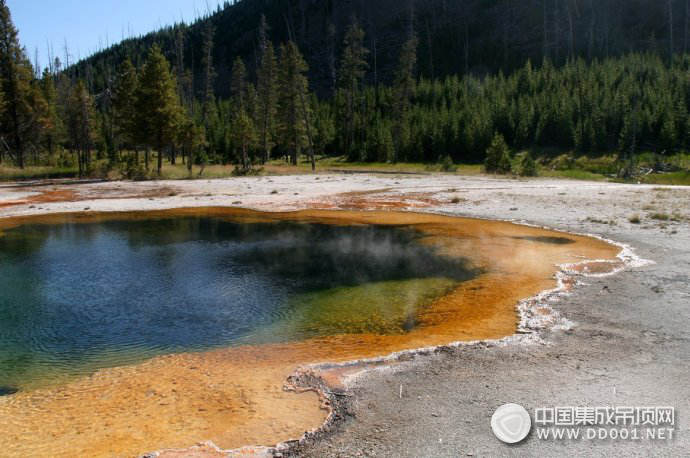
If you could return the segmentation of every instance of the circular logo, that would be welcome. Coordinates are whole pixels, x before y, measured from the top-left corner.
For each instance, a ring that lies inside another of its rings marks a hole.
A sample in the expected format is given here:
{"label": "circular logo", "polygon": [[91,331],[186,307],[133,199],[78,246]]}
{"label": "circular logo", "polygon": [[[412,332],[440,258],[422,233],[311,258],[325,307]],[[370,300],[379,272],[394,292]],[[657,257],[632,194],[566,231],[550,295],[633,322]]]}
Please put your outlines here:
{"label": "circular logo", "polygon": [[493,431],[497,438],[506,443],[517,443],[524,439],[528,434],[531,428],[531,420],[528,412],[520,405],[512,403],[508,403],[503,405],[496,410],[493,415],[491,421],[491,426]]}

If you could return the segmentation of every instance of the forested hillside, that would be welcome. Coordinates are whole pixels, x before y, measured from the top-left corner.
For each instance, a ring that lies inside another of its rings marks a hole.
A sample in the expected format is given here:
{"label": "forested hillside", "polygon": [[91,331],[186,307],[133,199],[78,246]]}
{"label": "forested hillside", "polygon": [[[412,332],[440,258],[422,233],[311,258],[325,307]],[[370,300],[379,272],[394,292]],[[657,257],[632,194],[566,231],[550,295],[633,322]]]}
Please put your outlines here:
{"label": "forested hillside", "polygon": [[78,174],[107,174],[117,169],[127,178],[161,176],[164,164],[186,163],[190,176],[195,165],[203,171],[207,164],[234,165],[235,174],[253,173],[254,166],[281,157],[294,166],[304,157],[315,167],[319,156],[341,156],[352,162],[423,162],[452,170],[453,163],[484,163],[486,171],[534,174],[539,169],[528,152],[516,158],[514,152],[545,151],[615,156],[598,172],[628,176],[640,151],[662,155],[681,154],[673,167],[686,168],[690,129],[690,59],[687,54],[688,2],[547,0],[536,2],[500,1],[371,1],[243,0],[189,26],[180,25],[127,41],[68,67],[57,59],[38,77],[18,39],[5,0],[0,0],[0,160],[19,166],[78,167]]}
{"label": "forested hillside", "polygon": [[[633,51],[639,52],[652,51],[666,58],[673,52],[682,53],[688,51],[688,1],[682,0],[308,0],[241,0],[188,27],[184,52],[185,67],[199,74],[202,69],[204,31],[210,23],[215,30],[212,54],[217,75],[214,90],[225,98],[229,93],[230,72],[234,59],[239,56],[246,61],[250,76],[255,74],[259,43],[256,31],[262,14],[266,17],[272,39],[278,44],[292,38],[301,50],[309,67],[310,86],[322,96],[331,94],[337,85],[339,61],[347,28],[355,15],[365,33],[364,44],[370,51],[366,83],[391,83],[400,50],[412,26],[419,39],[418,58],[419,75],[431,79],[470,74],[480,76],[500,70],[506,73],[523,66],[528,58],[537,65],[547,56],[556,67],[575,55],[588,59],[614,57]],[[159,43],[170,60],[174,60],[176,28],[172,27],[138,38],[131,39],[86,59],[77,66],[80,76],[86,79],[95,93],[103,90],[107,80],[127,55],[139,66],[152,43]]]}

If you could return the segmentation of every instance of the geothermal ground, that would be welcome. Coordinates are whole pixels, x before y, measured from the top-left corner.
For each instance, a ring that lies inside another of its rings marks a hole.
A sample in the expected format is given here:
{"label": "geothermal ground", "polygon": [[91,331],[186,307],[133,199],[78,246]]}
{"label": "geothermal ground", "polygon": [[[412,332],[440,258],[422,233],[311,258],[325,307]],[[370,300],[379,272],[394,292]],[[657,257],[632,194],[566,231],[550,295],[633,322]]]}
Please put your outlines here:
{"label": "geothermal ground", "polygon": [[[638,256],[655,262],[644,267],[628,268],[613,276],[582,278],[575,292],[552,305],[574,325],[568,330],[543,328],[535,338],[458,347],[411,358],[390,368],[376,368],[350,379],[339,417],[324,430],[282,452],[303,456],[423,456],[580,455],[651,455],[681,456],[690,454],[687,415],[690,410],[690,271],[690,188],[649,186],[539,179],[529,181],[443,175],[358,175],[320,174],[203,181],[64,183],[0,184],[0,218],[61,212],[146,210],[201,206],[234,206],[259,210],[336,209],[388,209],[422,211],[491,219],[506,219],[575,232],[597,235],[632,246]],[[530,411],[539,406],[675,406],[676,426],[673,440],[622,441],[604,440],[541,440],[533,436],[512,447],[502,443],[491,433],[490,420],[495,408],[507,402],[519,403]]]}

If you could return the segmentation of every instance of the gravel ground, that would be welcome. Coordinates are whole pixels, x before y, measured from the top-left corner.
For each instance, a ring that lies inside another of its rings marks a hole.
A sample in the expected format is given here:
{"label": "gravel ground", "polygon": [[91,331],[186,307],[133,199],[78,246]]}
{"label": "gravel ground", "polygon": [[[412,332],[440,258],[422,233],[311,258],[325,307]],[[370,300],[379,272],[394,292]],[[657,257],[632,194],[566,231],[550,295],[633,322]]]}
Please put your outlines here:
{"label": "gravel ground", "polygon": [[[345,208],[352,197],[344,192],[368,192],[367,197],[380,206],[388,202],[402,202],[406,208],[493,219],[510,219],[559,229],[595,234],[632,246],[641,257],[655,261],[654,265],[626,270],[613,276],[590,278],[554,306],[575,325],[569,331],[542,330],[543,343],[530,345],[474,345],[420,357],[391,369],[372,370],[349,381],[350,411],[330,429],[292,450],[299,456],[493,456],[514,455],[689,456],[690,449],[688,413],[690,406],[690,187],[673,188],[543,179],[525,181],[475,177],[432,176],[314,175],[203,181],[126,183],[103,183],[35,188],[28,186],[1,189],[0,217],[64,211],[133,210],[209,205],[233,205],[265,210],[286,210],[310,207]],[[563,405],[596,406],[621,405],[644,406],[668,405],[676,407],[674,440],[539,440],[534,434],[513,447],[500,442],[491,432],[490,419],[496,407],[508,402],[519,403],[532,412],[535,407]],[[24,201],[6,205],[9,201],[22,199],[47,189],[76,191],[79,197],[69,202]],[[651,218],[654,213],[671,215],[675,222]],[[633,214],[642,217],[639,225],[628,221]]]}
{"label": "gravel ground", "polygon": [[[350,389],[354,397],[352,412],[333,432],[298,450],[302,456],[579,456],[586,455],[613,456],[689,456],[690,450],[687,415],[690,410],[690,243],[687,220],[665,227],[645,216],[648,212],[677,210],[688,217],[690,192],[687,188],[670,191],[659,188],[600,185],[566,182],[531,188],[521,185],[506,189],[480,189],[461,193],[481,202],[454,213],[485,218],[504,218],[508,215],[531,223],[579,232],[597,234],[635,247],[638,255],[657,263],[648,267],[627,270],[614,276],[585,279],[572,296],[560,300],[555,307],[576,325],[569,331],[543,331],[544,344],[527,346],[466,347],[431,357],[423,357],[394,370],[371,371],[353,380]],[[499,441],[490,430],[490,417],[498,406],[509,402],[521,404],[531,412],[539,406],[646,406],[669,405],[676,408],[676,427],[674,440],[621,441],[605,440],[541,440],[533,435],[512,447]],[[631,224],[627,219],[634,214],[642,214],[642,224]],[[614,223],[595,223],[586,218]]]}

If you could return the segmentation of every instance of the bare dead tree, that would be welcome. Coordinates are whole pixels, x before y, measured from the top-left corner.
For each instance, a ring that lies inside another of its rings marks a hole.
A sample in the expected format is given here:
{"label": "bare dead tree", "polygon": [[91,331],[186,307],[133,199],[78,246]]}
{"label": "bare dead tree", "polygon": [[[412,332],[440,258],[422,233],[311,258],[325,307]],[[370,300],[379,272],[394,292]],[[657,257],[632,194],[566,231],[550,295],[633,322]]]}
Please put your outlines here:
{"label": "bare dead tree", "polygon": [[414,33],[415,15],[414,0],[409,0],[409,23],[408,38],[412,36]]}
{"label": "bare dead tree", "polygon": [[469,39],[468,24],[467,15],[466,11],[463,15],[464,40],[464,47],[463,45],[464,53],[464,60],[465,70],[464,75],[467,77],[469,74]]}
{"label": "bare dead tree", "polygon": [[[607,57],[609,56],[610,45],[609,44],[609,4],[608,0],[602,0],[604,12],[603,14],[604,20],[603,18],[604,42],[604,56]],[[577,10],[577,3],[578,2],[574,1],[574,5],[578,16],[579,16],[579,12]]]}
{"label": "bare dead tree", "polygon": [[426,25],[427,39],[429,51],[429,62],[430,68],[431,80],[434,81],[435,77],[434,70],[433,53],[431,33],[428,21],[427,20]]}
{"label": "bare dead tree", "polygon": [[65,38],[64,43],[64,60],[65,68],[69,68],[70,66],[70,56],[68,44],[67,40]]}
{"label": "bare dead tree", "polygon": [[304,95],[303,91],[299,91],[300,101],[302,108],[306,130],[308,142],[308,154],[310,159],[312,171],[316,171],[316,166],[315,157],[313,137],[311,127],[309,111],[305,95]]}
{"label": "bare dead tree", "polygon": [[593,0],[590,0],[590,25],[588,35],[588,59],[592,60],[594,50],[595,20],[596,17],[594,4]]}
{"label": "bare dead tree", "polygon": [[670,54],[669,54],[671,62],[673,61],[674,44],[673,27],[673,0],[668,0],[669,23],[669,48]]}
{"label": "bare dead tree", "polygon": [[548,18],[546,8],[546,0],[542,0],[542,10],[544,17],[544,61],[549,57],[549,47],[548,24]]}
{"label": "bare dead tree", "polygon": [[572,59],[574,55],[574,47],[573,24],[573,6],[575,0],[566,0],[566,12],[568,20],[569,28],[569,47],[568,56]]}
{"label": "bare dead tree", "polygon": [[39,57],[39,51],[38,46],[36,46],[34,52],[34,72],[36,79],[39,79],[41,76],[40,64]]}
{"label": "bare dead tree", "polygon": [[208,113],[208,106],[213,94],[213,80],[215,76],[215,72],[213,66],[213,47],[214,33],[215,31],[211,21],[208,21],[206,28],[203,35],[203,54],[202,58],[203,72],[202,105],[202,124],[206,124]]}
{"label": "bare dead tree", "polygon": [[502,21],[502,25],[503,57],[503,71],[507,73],[508,67],[508,51],[509,33],[508,29],[509,27],[509,22],[510,0],[506,0],[503,8]]}
{"label": "bare dead tree", "polygon": [[326,38],[327,48],[327,61],[330,81],[331,83],[331,95],[335,94],[337,83],[336,59],[335,56],[336,52],[335,48],[336,34],[336,29],[332,22],[329,20],[327,24],[327,34]]}
{"label": "bare dead tree", "polygon": [[688,0],[685,0],[685,19],[683,22],[683,30],[684,34],[683,39],[683,53],[686,54],[688,53]]}
{"label": "bare dead tree", "polygon": [[370,8],[369,13],[370,32],[369,34],[370,38],[373,61],[373,75],[375,90],[377,90],[378,86],[378,78],[377,57],[376,28],[375,23],[371,15]]}
{"label": "bare dead tree", "polygon": [[180,24],[177,28],[175,35],[174,44],[175,72],[178,96],[182,103],[186,100],[184,88],[184,58],[185,38],[186,32],[184,24]]}
{"label": "bare dead tree", "polygon": [[561,13],[559,6],[560,2],[556,1],[556,8],[552,14],[553,18],[552,23],[553,30],[554,56],[554,62],[558,63],[559,61],[561,42],[561,36],[562,30],[561,25],[561,21],[560,17]]}

